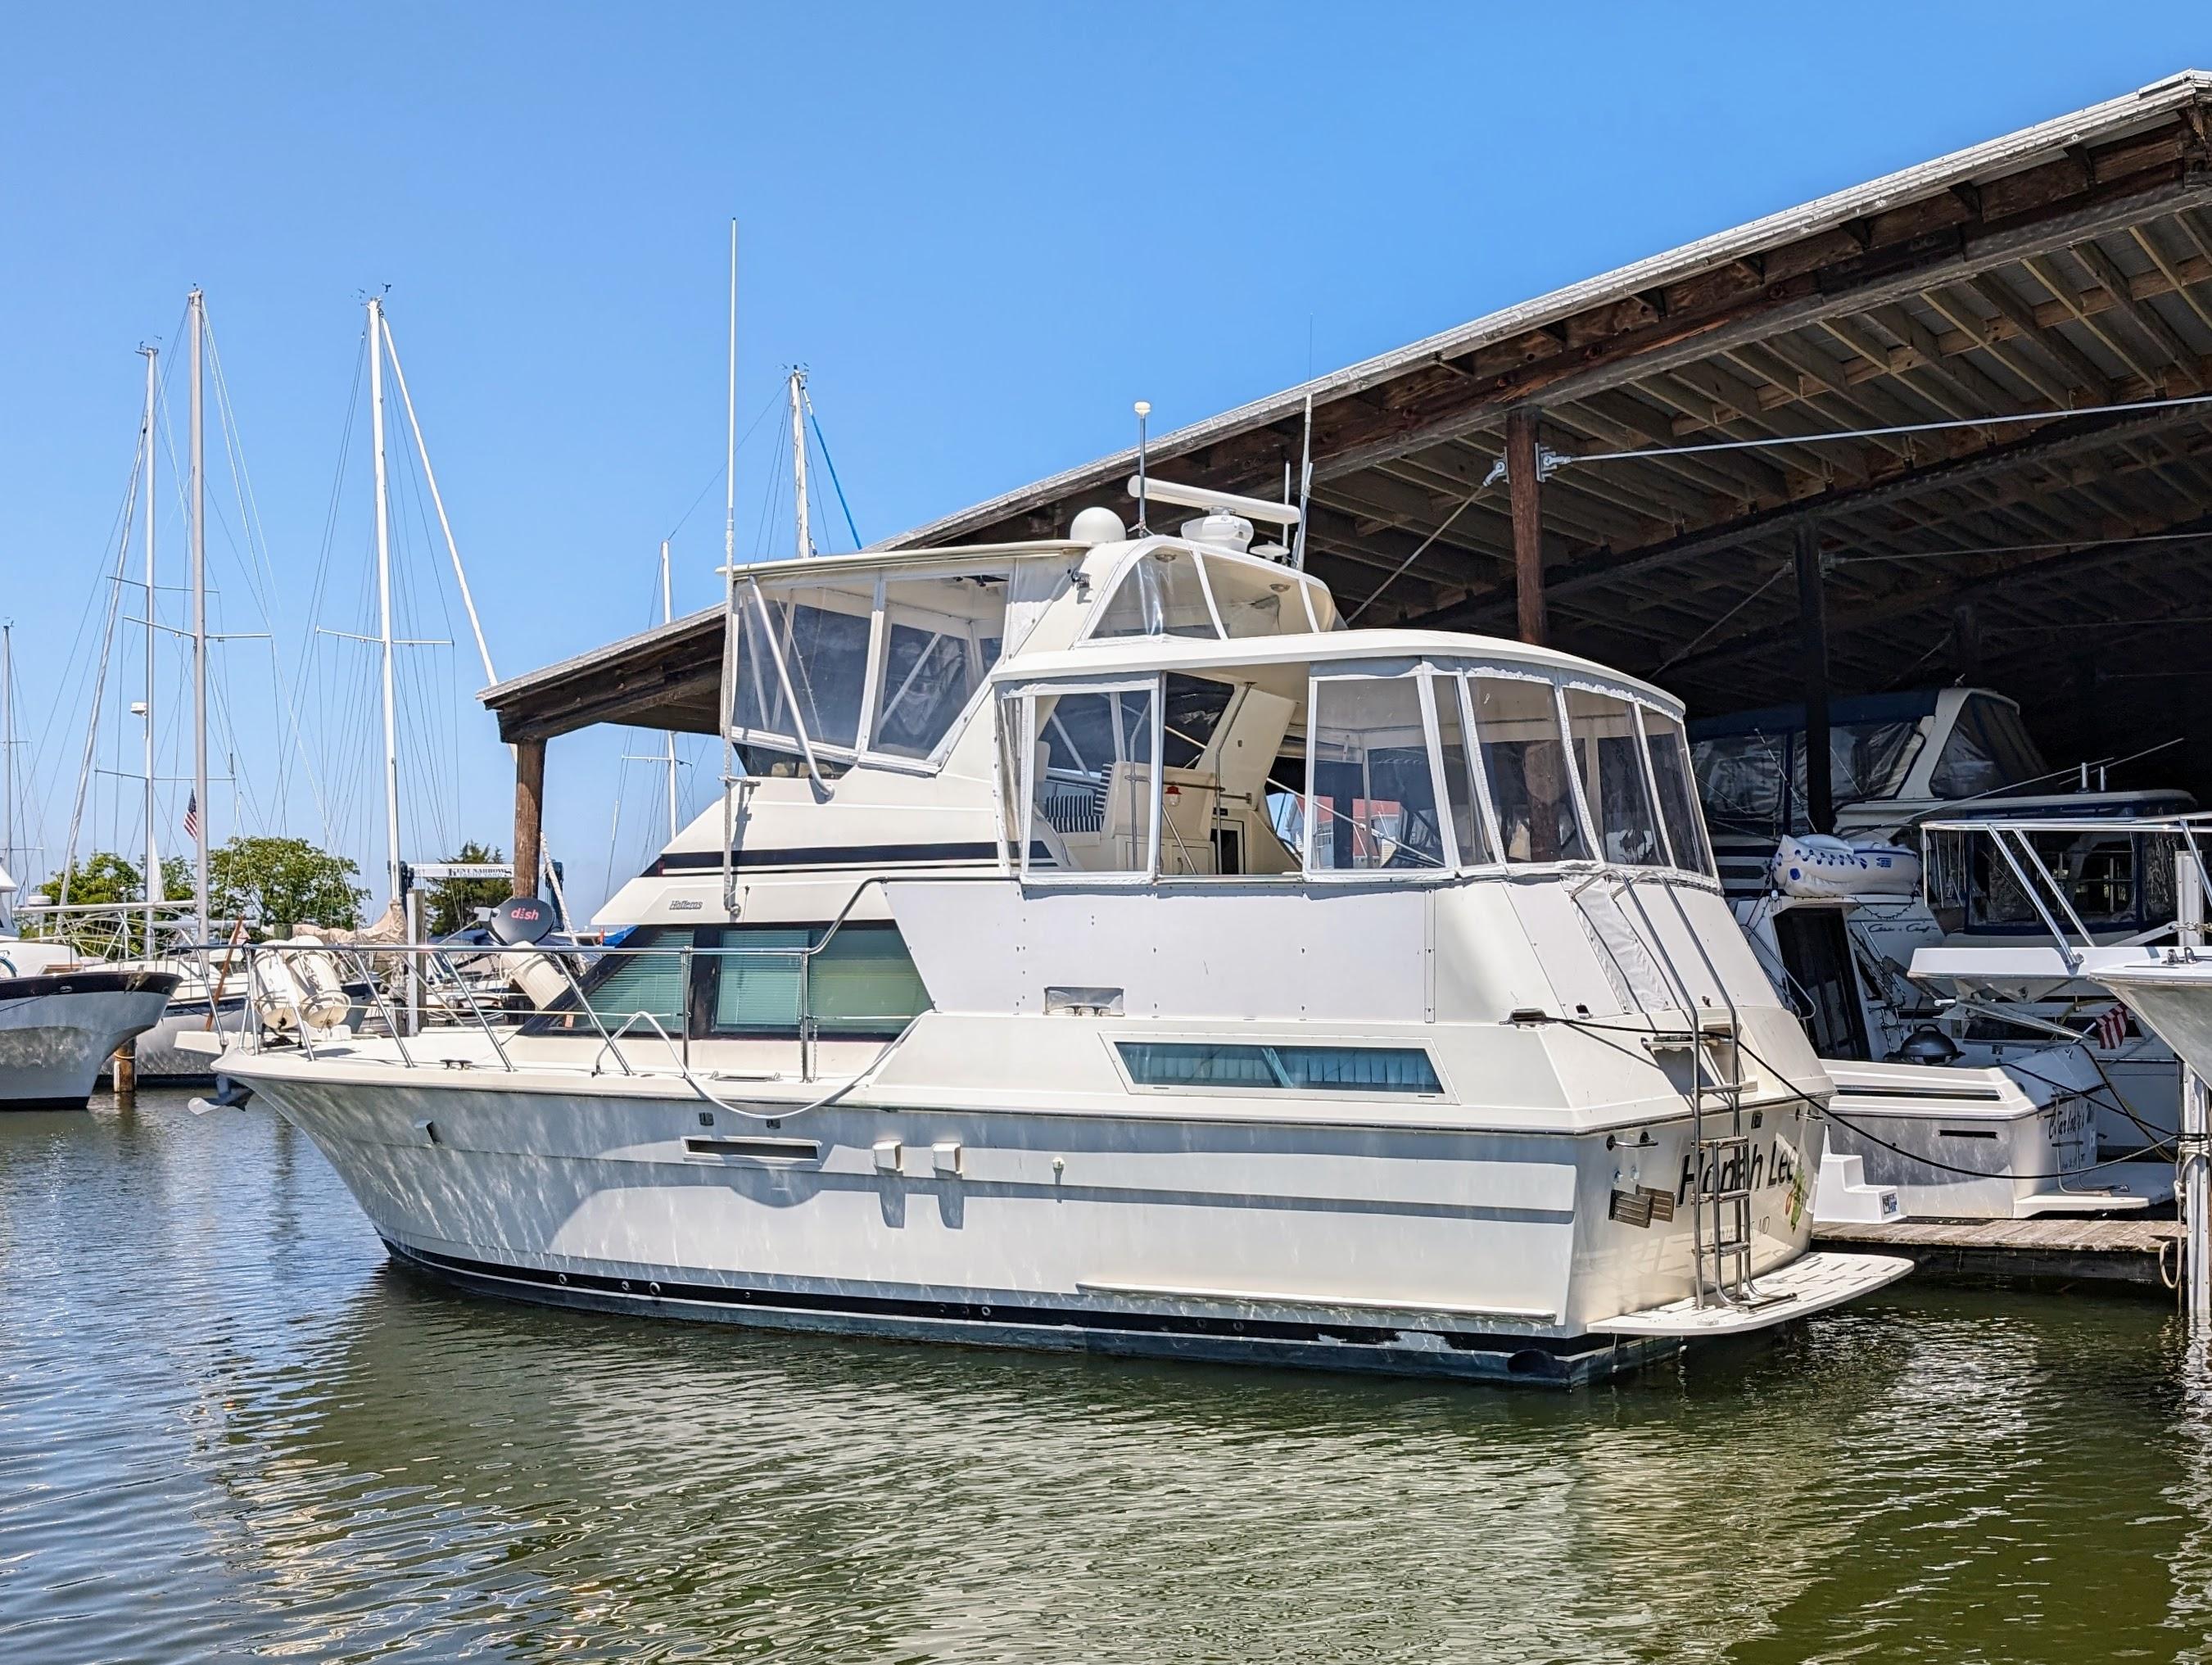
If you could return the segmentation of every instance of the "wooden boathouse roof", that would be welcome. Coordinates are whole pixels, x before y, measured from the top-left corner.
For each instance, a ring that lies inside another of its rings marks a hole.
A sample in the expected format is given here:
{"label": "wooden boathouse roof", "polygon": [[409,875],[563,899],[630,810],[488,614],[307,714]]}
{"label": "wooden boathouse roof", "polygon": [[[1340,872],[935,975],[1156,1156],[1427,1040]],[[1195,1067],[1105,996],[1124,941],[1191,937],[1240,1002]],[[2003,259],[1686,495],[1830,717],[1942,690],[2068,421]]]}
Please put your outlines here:
{"label": "wooden boathouse roof", "polygon": [[[1586,280],[1153,440],[1151,466],[1174,479],[1272,497],[1298,457],[1310,398],[1314,476],[1309,564],[1366,623],[1514,632],[1515,533],[1506,483],[1492,478],[1512,411],[1559,459],[1540,485],[1541,557],[1551,644],[1657,682],[1705,714],[1798,696],[1799,592],[1789,577],[1802,529],[1810,527],[1824,568],[1831,683],[1840,694],[1971,680],[2018,696],[2054,757],[2107,755],[2182,731],[2203,674],[2188,649],[2212,608],[2212,76],[2193,71]],[[712,732],[720,632],[711,611],[485,691],[507,738],[544,738],[599,720]],[[1063,536],[1077,510],[1097,502],[1126,512],[1131,452],[1091,461],[886,540],[893,546],[1004,542]],[[2185,766],[2165,752],[2155,773],[2212,793],[2212,744],[2193,737]]]}

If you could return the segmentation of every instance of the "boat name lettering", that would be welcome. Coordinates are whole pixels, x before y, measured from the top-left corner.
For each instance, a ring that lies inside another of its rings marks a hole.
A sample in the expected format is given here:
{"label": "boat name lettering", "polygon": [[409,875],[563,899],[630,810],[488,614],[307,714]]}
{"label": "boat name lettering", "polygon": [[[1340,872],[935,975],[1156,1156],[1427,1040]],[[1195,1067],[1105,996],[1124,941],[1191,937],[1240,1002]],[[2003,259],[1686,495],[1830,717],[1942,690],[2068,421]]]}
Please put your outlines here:
{"label": "boat name lettering", "polygon": [[[1755,1191],[1765,1186],[1791,1186],[1798,1177],[1797,1155],[1788,1143],[1778,1135],[1764,1146],[1753,1146],[1750,1152],[1750,1176],[1747,1188]],[[1722,1164],[1718,1173],[1714,1173],[1709,1163],[1705,1180],[1705,1194],[1738,1188],[1735,1158]],[[1678,1206],[1688,1200],[1692,1181],[1696,1175],[1696,1153],[1694,1148],[1685,1152],[1676,1199]]]}

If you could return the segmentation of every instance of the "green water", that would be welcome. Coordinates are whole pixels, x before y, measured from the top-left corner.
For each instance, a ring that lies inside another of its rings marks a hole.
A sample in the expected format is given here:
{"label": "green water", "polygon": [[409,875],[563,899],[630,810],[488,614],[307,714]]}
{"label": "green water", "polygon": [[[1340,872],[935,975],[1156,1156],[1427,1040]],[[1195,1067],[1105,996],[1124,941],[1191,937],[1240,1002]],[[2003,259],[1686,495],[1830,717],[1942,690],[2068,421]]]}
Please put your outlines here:
{"label": "green water", "polygon": [[569,1315],[465,1299],[398,1274],[316,1150],[263,1110],[193,1116],[165,1094],[127,1114],[0,1116],[0,1661],[722,1659],[2049,1661],[2206,1657],[2212,1630],[2212,1382],[2161,1304],[2143,1299],[1963,1296],[1903,1285],[1872,1303],[1600,1390],[1568,1395],[819,1340]]}

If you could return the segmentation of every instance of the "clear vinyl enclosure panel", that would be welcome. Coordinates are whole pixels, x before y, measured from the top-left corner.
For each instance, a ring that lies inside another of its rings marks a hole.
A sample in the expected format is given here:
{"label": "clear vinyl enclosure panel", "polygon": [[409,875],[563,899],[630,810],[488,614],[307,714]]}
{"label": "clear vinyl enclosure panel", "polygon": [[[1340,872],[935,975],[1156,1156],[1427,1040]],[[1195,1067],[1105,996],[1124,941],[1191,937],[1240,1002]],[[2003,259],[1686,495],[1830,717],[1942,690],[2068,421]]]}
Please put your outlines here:
{"label": "clear vinyl enclosure panel", "polygon": [[748,580],[736,596],[732,729],[753,773],[799,774],[811,752],[843,767],[864,756],[914,765],[934,758],[1006,646],[1009,574],[1000,571],[855,574],[828,581],[780,577]]}
{"label": "clear vinyl enclosure panel", "polygon": [[1089,631],[1090,639],[1165,636],[1231,640],[1334,630],[1343,627],[1327,591],[1316,581],[1270,559],[1169,543],[1140,549],[1122,568]]}
{"label": "clear vinyl enclosure panel", "polygon": [[1306,876],[1310,878],[1417,878],[1505,864],[1670,868],[1710,879],[1713,870],[1680,720],[1630,694],[1500,668],[1401,661],[1315,665],[1300,699],[1289,693],[1304,665],[1265,664],[1069,684],[1040,683],[1006,690],[999,702],[1002,788],[1012,857],[1031,878]]}
{"label": "clear vinyl enclosure panel", "polygon": [[1448,870],[1454,865],[1446,849],[1419,677],[1345,676],[1315,680],[1310,728],[1307,863],[1311,871]]}

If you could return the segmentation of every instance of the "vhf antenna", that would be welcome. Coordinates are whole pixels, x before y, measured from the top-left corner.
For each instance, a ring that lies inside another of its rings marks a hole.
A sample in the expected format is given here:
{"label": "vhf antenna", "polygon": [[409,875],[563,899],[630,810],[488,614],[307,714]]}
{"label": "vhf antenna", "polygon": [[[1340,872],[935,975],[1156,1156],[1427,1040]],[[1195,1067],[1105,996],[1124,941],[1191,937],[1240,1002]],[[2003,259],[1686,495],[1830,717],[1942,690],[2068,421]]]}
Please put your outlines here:
{"label": "vhf antenna", "polygon": [[1140,536],[1149,535],[1147,519],[1148,508],[1146,491],[1146,422],[1152,409],[1150,403],[1141,399],[1135,402],[1133,408],[1138,422],[1137,477],[1138,523],[1136,530]]}
{"label": "vhf antenna", "polygon": [[1311,448],[1313,399],[1310,391],[1305,398],[1300,484],[1297,505],[1299,515],[1291,562],[1295,570],[1303,571],[1305,566],[1309,501],[1313,472]]}

